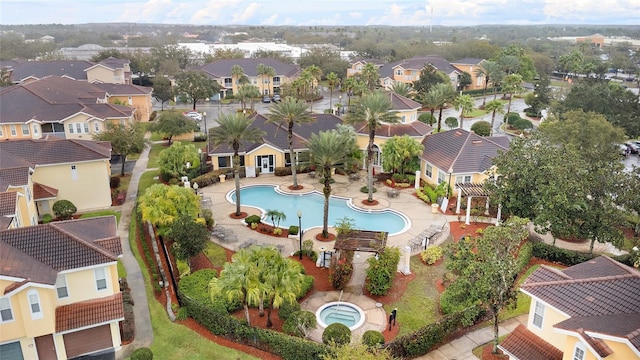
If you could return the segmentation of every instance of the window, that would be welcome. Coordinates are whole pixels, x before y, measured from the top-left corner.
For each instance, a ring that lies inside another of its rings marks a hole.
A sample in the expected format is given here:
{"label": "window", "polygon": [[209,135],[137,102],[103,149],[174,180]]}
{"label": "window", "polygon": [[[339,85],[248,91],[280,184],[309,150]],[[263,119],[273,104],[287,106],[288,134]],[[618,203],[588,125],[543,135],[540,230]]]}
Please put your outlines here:
{"label": "window", "polygon": [[404,72],[400,69],[399,69],[397,70],[396,71],[396,75],[402,75],[403,73]]}
{"label": "window", "polygon": [[0,298],[0,318],[1,322],[6,322],[14,320],[12,312],[10,299],[5,297],[1,297],[3,298]]}
{"label": "window", "polygon": [[430,178],[432,178],[433,174],[433,168],[431,164],[427,163],[425,165],[425,175]]}
{"label": "window", "polygon": [[75,165],[72,165],[71,168],[71,176],[72,180],[78,180],[78,174],[77,169]]}
{"label": "window", "polygon": [[95,123],[94,121],[94,131],[96,132],[100,132],[99,122],[98,124],[97,120]]}
{"label": "window", "polygon": [[541,329],[542,327],[544,317],[545,305],[541,303],[537,301],[536,300],[535,305],[533,321],[533,325]]}
{"label": "window", "polygon": [[73,134],[74,132],[74,124],[68,124],[68,129],[69,133]]}
{"label": "window", "polygon": [[15,125],[10,125],[10,131],[12,136],[17,136],[17,132],[16,127]]}
{"label": "window", "polygon": [[574,349],[573,360],[584,360],[585,358],[585,353],[586,351],[584,346],[581,342],[577,342]]}
{"label": "window", "polygon": [[3,136],[3,130],[1,125],[0,128],[0,136]]}
{"label": "window", "polygon": [[218,159],[218,167],[219,169],[223,168],[227,168],[230,167],[231,162],[230,160],[230,156],[219,156]]}
{"label": "window", "polygon": [[22,135],[29,135],[29,128],[27,124],[22,124],[21,129],[22,131]]}
{"label": "window", "polygon": [[463,183],[468,184],[466,183],[471,183],[471,175],[463,175],[461,176],[456,176],[455,181],[457,183]]}
{"label": "window", "polygon": [[75,124],[76,128],[76,133],[80,134],[81,132],[82,134],[82,125],[81,123],[77,123]]}
{"label": "window", "polygon": [[107,289],[107,284],[106,273],[104,268],[99,268],[94,270],[96,280],[96,284],[97,288],[98,291]]}
{"label": "window", "polygon": [[58,275],[55,285],[56,290],[58,299],[66,298],[70,296],[69,295],[66,280],[66,276],[64,275]]}
{"label": "window", "polygon": [[445,174],[444,172],[440,170],[438,173],[437,184],[439,184],[443,182],[445,182]]}
{"label": "window", "polygon": [[39,295],[37,291],[38,290],[30,290],[27,294],[28,299],[31,313],[32,317],[32,319],[39,319],[43,317],[42,310],[40,304]]}
{"label": "window", "polygon": [[[33,134],[36,134],[37,136],[38,132],[38,126],[34,124],[33,126],[32,124],[32,130]],[[1,136],[1,132],[0,134]]]}
{"label": "window", "polygon": [[83,122],[84,133],[89,133],[89,124],[85,122],[84,124]]}

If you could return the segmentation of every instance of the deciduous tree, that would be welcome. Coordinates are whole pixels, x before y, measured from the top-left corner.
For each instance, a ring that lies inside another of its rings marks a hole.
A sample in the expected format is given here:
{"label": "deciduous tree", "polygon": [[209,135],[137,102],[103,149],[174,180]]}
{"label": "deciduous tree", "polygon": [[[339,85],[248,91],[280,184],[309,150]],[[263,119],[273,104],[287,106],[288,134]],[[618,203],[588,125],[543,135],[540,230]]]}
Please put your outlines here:
{"label": "deciduous tree", "polygon": [[143,220],[151,222],[157,228],[160,235],[167,235],[172,224],[181,216],[187,216],[194,219],[200,211],[200,205],[199,200],[192,189],[176,185],[169,186],[162,184],[154,184],[146,189],[144,193],[138,200],[139,205],[138,208]]}
{"label": "deciduous tree", "polygon": [[383,168],[387,172],[394,172],[398,171],[403,177],[407,171],[413,172],[420,168],[419,157],[422,153],[424,146],[417,140],[407,135],[395,136],[385,142],[382,147]]}
{"label": "deciduous tree", "polygon": [[177,94],[185,95],[189,99],[193,106],[193,110],[195,111],[197,102],[212,97],[220,91],[220,86],[216,81],[209,78],[204,72],[200,71],[189,70],[181,73],[176,76],[176,86],[175,90]]}
{"label": "deciduous tree", "polygon": [[165,136],[169,141],[169,145],[171,145],[173,137],[198,130],[198,126],[192,119],[188,118],[179,112],[172,110],[163,112],[158,118],[149,128],[149,131],[158,132]]}
{"label": "deciduous tree", "polygon": [[203,222],[199,222],[188,216],[182,215],[170,226],[169,237],[174,241],[173,250],[176,257],[188,261],[190,269],[192,269],[190,259],[203,251],[207,244],[210,236],[206,226]]}
{"label": "deciduous tree", "polygon": [[121,164],[121,176],[124,176],[126,159],[130,155],[140,153],[144,148],[146,143],[144,137],[144,130],[137,124],[127,126],[120,124],[107,123],[106,130],[94,135],[94,140],[109,141],[111,144],[112,153],[120,156]]}

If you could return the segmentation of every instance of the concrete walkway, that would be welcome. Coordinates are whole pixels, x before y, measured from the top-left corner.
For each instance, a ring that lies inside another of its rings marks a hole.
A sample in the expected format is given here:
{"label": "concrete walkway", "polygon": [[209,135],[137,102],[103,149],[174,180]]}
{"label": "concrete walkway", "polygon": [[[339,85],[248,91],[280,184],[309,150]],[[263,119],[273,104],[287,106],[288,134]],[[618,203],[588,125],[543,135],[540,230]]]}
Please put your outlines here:
{"label": "concrete walkway", "polygon": [[[146,146],[136,163],[133,170],[125,201],[121,207],[121,218],[118,227],[118,235],[120,236],[123,253],[122,261],[127,271],[127,281],[134,301],[135,333],[135,337],[133,342],[122,347],[122,350],[116,353],[116,359],[127,359],[135,349],[142,347],[149,347],[153,341],[153,332],[151,324],[149,308],[145,287],[144,278],[142,274],[141,269],[132,252],[129,241],[129,230],[132,217],[132,213],[137,197],[138,186],[141,175],[146,171],[150,147]],[[147,133],[145,137],[147,141],[151,134]]]}
{"label": "concrete walkway", "polygon": [[[488,326],[470,332],[432,351],[425,355],[415,358],[422,360],[473,360],[478,359],[471,351],[476,347],[485,344],[493,339],[493,326]],[[510,333],[520,324],[526,325],[528,316],[529,315],[525,314],[502,322],[499,326],[499,335],[502,336]]]}

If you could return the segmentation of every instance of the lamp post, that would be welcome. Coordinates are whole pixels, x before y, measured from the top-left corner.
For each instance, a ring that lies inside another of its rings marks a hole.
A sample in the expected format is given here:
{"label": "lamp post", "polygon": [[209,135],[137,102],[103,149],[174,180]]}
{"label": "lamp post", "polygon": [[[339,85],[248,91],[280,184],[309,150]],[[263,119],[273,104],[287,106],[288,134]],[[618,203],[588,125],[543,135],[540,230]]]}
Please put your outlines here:
{"label": "lamp post", "polygon": [[449,171],[449,179],[447,191],[447,198],[448,200],[450,196],[451,182],[452,172],[453,170],[450,166]]}
{"label": "lamp post", "polygon": [[207,144],[208,142],[208,134],[207,130],[206,111],[204,111],[203,114],[204,123],[205,127],[204,132],[207,137]]}
{"label": "lamp post", "polygon": [[298,210],[297,213],[297,214],[299,221],[299,260],[302,260],[302,239],[303,233],[302,229],[301,224],[302,211]]}
{"label": "lamp post", "polygon": [[197,182],[194,182],[193,187],[195,194],[198,195],[198,190],[199,186]]}
{"label": "lamp post", "polygon": [[339,98],[339,113],[342,113],[342,95],[340,95]]}

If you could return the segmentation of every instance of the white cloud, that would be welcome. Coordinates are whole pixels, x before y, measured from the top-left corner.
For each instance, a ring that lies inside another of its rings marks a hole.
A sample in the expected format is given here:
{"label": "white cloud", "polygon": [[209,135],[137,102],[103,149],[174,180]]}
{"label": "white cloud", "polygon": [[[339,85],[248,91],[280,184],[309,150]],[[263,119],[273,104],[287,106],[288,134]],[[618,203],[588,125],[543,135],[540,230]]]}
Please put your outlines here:
{"label": "white cloud", "polygon": [[257,12],[262,6],[258,3],[252,1],[246,8],[239,11],[234,14],[232,18],[232,22],[235,23],[242,24],[247,23],[248,20],[254,17]]}
{"label": "white cloud", "polygon": [[362,18],[363,14],[361,12],[353,11],[351,12],[349,12],[349,16],[354,19],[358,19]]}
{"label": "white cloud", "polygon": [[617,17],[617,16],[635,18],[640,22],[640,1],[636,0],[547,0],[544,7],[544,13],[547,17],[552,19],[557,18],[577,21],[590,18],[591,19],[604,17],[608,18]]}
{"label": "white cloud", "polygon": [[278,14],[273,14],[273,15],[269,17],[260,23],[263,25],[275,25],[276,23],[277,17],[278,19]]}

